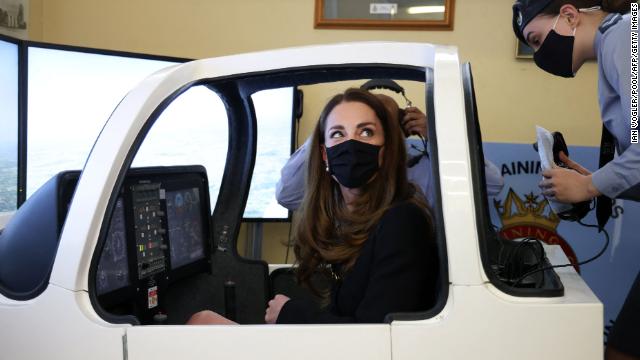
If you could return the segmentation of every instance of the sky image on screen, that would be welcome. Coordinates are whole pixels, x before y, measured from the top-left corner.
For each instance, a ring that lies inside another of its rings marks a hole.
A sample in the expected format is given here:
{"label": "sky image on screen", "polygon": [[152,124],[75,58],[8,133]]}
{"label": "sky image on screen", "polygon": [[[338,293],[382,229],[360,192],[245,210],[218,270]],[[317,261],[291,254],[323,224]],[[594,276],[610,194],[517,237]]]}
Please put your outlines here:
{"label": "sky image on screen", "polygon": [[28,105],[27,114],[28,124],[27,147],[27,197],[59,171],[81,169],[99,133],[112,112],[124,96],[138,83],[155,71],[174,64],[170,62],[34,47],[28,47]]}
{"label": "sky image on screen", "polygon": [[[144,78],[158,70],[176,63],[157,60],[35,47],[29,47],[28,114],[27,197],[59,171],[82,168],[92,146],[104,124],[121,99]],[[211,204],[214,209],[224,169],[228,144],[228,123],[225,106],[216,93],[203,86],[195,86],[182,94],[165,109],[149,132],[133,162],[133,167],[163,165],[204,165],[209,178]],[[287,210],[278,205],[275,196],[275,185],[279,177],[279,171],[290,155],[293,91],[291,87],[263,91],[252,95],[258,120],[258,153],[244,218],[288,218]]]}
{"label": "sky image on screen", "polygon": [[0,174],[0,213],[15,210],[17,203],[17,166],[18,162],[17,155],[18,123],[18,45],[10,42],[0,40],[0,130]]}

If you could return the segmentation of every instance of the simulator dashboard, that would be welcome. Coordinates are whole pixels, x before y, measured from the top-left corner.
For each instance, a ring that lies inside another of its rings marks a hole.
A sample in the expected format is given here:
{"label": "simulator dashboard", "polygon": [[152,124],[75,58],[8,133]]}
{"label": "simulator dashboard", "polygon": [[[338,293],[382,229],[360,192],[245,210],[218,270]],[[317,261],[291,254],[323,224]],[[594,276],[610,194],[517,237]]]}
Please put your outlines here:
{"label": "simulator dashboard", "polygon": [[166,324],[168,310],[164,300],[173,283],[197,274],[210,272],[209,254],[210,250],[210,206],[206,170],[200,166],[182,166],[178,167],[131,169],[127,174],[110,218],[95,273],[95,292],[99,304],[108,312],[121,315],[133,315],[142,323]]}

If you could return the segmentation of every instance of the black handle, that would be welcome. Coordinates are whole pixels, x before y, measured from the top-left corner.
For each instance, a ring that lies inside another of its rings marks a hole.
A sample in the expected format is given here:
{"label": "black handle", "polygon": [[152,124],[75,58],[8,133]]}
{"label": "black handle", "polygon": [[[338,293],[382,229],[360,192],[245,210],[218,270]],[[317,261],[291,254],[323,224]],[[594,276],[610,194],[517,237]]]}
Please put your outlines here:
{"label": "black handle", "polygon": [[224,283],[225,312],[225,317],[230,320],[236,321],[236,303],[235,282],[229,280]]}

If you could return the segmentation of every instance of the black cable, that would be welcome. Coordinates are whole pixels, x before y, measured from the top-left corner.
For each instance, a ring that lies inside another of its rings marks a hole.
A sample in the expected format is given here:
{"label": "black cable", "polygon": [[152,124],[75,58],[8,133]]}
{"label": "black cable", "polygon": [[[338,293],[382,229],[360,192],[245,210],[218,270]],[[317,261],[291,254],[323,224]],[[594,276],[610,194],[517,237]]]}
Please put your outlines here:
{"label": "black cable", "polygon": [[425,153],[424,149],[421,149],[414,144],[411,144],[411,148],[419,152],[421,154],[418,156],[424,156],[425,154]]}
{"label": "black cable", "polygon": [[[294,221],[290,221],[289,224],[288,236],[286,248],[287,246],[287,248],[285,256],[285,264],[287,264],[291,246],[292,241],[291,237],[293,222]],[[299,139],[300,123],[300,119],[299,117],[295,123],[296,128],[295,143],[296,150],[299,146]]]}
{"label": "black cable", "polygon": [[405,93],[404,88],[401,92],[401,94],[405,100],[406,102],[406,107],[412,107],[413,105],[410,99],[408,99]]}
{"label": "black cable", "polygon": [[504,270],[505,276],[510,279],[513,275],[514,270],[511,261],[515,254],[517,254],[523,247],[527,243],[532,240],[538,240],[532,237],[526,237],[519,242],[511,251],[509,251],[505,261],[500,264]]}
{"label": "black cable", "polygon": [[[574,264],[568,263],[569,264],[547,266],[534,270],[530,271],[526,273],[518,279],[512,286],[515,287],[525,278],[537,272],[544,271],[551,269],[561,268],[565,267],[574,266]],[[601,256],[606,250],[609,244],[610,240],[608,232],[605,229],[601,229],[605,236],[605,244],[601,250],[594,256],[584,261],[577,263],[576,266],[580,266],[588,263],[593,261]],[[577,222],[581,225],[585,227],[600,229],[599,226],[590,224],[585,224],[578,220]]]}
{"label": "black cable", "polygon": [[[535,239],[539,249],[539,254],[535,252],[535,249],[531,249],[533,253],[536,258],[536,264],[534,268],[539,269],[544,260],[545,256],[544,248],[541,241],[539,239]],[[546,273],[542,272],[542,278],[540,282],[540,284],[544,284],[545,274]],[[538,286],[537,283],[536,286]]]}
{"label": "black cable", "polygon": [[421,140],[424,147],[425,153],[428,145],[427,142],[427,141],[424,136],[421,135],[423,134],[418,134],[418,136]]}
{"label": "black cable", "polygon": [[[536,257],[538,267],[542,264],[544,259],[545,259],[545,253],[544,248],[541,242],[540,241],[536,242],[538,243],[540,252],[539,256]],[[545,273],[543,270],[542,275],[541,284],[544,284],[545,280]]]}
{"label": "black cable", "polygon": [[424,150],[423,155],[428,159],[430,158],[429,153],[427,149],[428,149],[428,144],[426,139],[420,134],[418,134],[418,135],[422,142],[424,147]]}
{"label": "black cable", "polygon": [[[421,134],[417,133],[412,133],[420,138],[423,147],[422,149],[415,145],[416,144],[411,144],[410,147],[415,150],[419,153],[419,155],[415,155],[419,158],[423,156],[424,156],[429,159],[429,154],[427,150],[428,145],[426,140]],[[408,166],[411,167],[413,166]]]}
{"label": "black cable", "polygon": [[[532,238],[533,241],[535,241],[533,247],[529,248],[530,247],[523,247],[523,250],[530,250],[533,254],[536,259],[536,262],[534,267],[539,267],[544,258],[544,253],[543,246],[540,240],[536,238]],[[536,253],[535,244],[537,244],[539,249],[541,249],[540,253],[542,254],[540,255]]]}
{"label": "black cable", "polygon": [[292,222],[290,222],[290,224],[288,234],[288,238],[286,247],[287,247],[286,251],[285,260],[284,264],[288,264],[288,259],[290,251],[290,249],[292,245],[291,232],[292,234]]}
{"label": "black cable", "polygon": [[296,128],[295,143],[294,145],[296,149],[299,147],[299,138],[300,124],[300,120],[299,118],[296,122]]}

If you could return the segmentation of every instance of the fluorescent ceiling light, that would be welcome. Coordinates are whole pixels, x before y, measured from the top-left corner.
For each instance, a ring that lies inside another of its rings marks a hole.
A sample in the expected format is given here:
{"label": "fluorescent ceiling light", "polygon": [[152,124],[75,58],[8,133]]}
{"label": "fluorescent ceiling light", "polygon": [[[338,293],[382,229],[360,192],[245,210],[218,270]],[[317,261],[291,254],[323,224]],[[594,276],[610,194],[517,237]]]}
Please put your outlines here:
{"label": "fluorescent ceiling light", "polygon": [[407,8],[407,12],[410,14],[417,14],[436,13],[444,13],[445,11],[445,6],[415,6]]}

